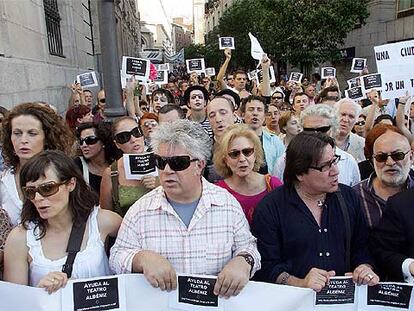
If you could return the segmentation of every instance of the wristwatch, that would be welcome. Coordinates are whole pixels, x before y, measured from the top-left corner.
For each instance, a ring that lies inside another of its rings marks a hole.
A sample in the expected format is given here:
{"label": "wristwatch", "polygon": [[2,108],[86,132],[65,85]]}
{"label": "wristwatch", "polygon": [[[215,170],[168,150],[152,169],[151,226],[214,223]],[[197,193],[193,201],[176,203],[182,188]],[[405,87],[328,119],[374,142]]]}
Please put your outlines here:
{"label": "wristwatch", "polygon": [[237,256],[243,257],[247,263],[251,266],[250,272],[250,276],[251,275],[255,262],[253,256],[251,256],[251,255],[247,253],[242,253],[244,254],[238,254]]}

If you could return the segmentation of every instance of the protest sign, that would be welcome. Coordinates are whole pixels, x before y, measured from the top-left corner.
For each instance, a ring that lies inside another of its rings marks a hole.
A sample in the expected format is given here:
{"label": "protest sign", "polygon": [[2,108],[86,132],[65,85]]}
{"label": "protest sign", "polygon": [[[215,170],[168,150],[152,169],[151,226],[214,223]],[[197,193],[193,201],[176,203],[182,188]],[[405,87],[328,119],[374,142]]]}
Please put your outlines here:
{"label": "protest sign", "polygon": [[154,64],[156,69],[158,70],[156,71],[170,71],[170,65],[169,63],[166,63],[162,64]]}
{"label": "protest sign", "polygon": [[149,79],[150,69],[150,61],[145,59],[123,56],[122,63],[122,76],[129,77],[134,76],[136,80],[142,81],[146,81]]}
{"label": "protest sign", "polygon": [[205,71],[205,63],[204,58],[200,58],[198,59],[188,59],[186,60],[187,72],[190,73],[195,72],[198,74],[204,73]]}
{"label": "protest sign", "polygon": [[356,100],[360,100],[366,98],[366,94],[362,86],[358,86],[345,90],[345,97],[358,101]]}
{"label": "protest sign", "polygon": [[405,284],[387,283],[381,283],[375,286],[368,287],[367,300],[367,305],[371,306],[374,305],[386,307],[391,307],[408,310],[410,305],[410,301],[412,292],[412,285]]}
{"label": "protest sign", "polygon": [[96,77],[96,73],[93,71],[91,72],[89,72],[81,74],[76,77],[76,82],[80,84],[83,88],[89,87],[93,87],[98,86],[98,82]]}
{"label": "protest sign", "polygon": [[372,90],[376,90],[381,91],[382,89],[382,81],[381,74],[375,73],[373,74],[371,74],[363,76],[359,79],[361,79],[361,83],[365,92],[368,92]]}
{"label": "protest sign", "polygon": [[221,306],[219,297],[213,292],[216,281],[216,277],[211,277],[191,275],[179,275],[177,278],[177,290],[169,295],[169,303],[170,307],[175,309],[192,311],[195,310],[207,310],[205,309],[223,310]]}
{"label": "protest sign", "polygon": [[215,76],[215,69],[214,67],[210,67],[205,69],[205,74],[208,76]]}
{"label": "protest sign", "polygon": [[321,77],[322,79],[326,79],[332,77],[336,77],[336,69],[333,67],[322,67],[321,70]]}
{"label": "protest sign", "polygon": [[357,78],[352,78],[347,80],[347,85],[348,83],[349,88],[353,88],[361,85],[361,81],[359,77],[355,77]]}
{"label": "protest sign", "polygon": [[303,75],[302,73],[294,72],[293,72],[290,74],[289,81],[292,81],[300,83],[302,79]]}
{"label": "protest sign", "polygon": [[353,58],[350,72],[355,73],[361,73],[365,67],[366,65],[367,59],[363,58]]}
{"label": "protest sign", "polygon": [[355,284],[352,279],[352,277],[334,277],[329,280],[328,285],[324,287],[321,291],[315,294],[315,305],[332,305],[353,304],[355,299]]}
{"label": "protest sign", "polygon": [[376,63],[378,71],[382,76],[382,98],[397,98],[405,95],[406,90],[411,94],[414,92],[414,40],[411,40],[378,46],[374,47]]}
{"label": "protest sign", "polygon": [[158,174],[155,165],[155,160],[153,151],[140,154],[124,154],[123,157],[124,166],[126,179],[134,179],[139,180],[148,175],[153,176],[157,176]]}
{"label": "protest sign", "polygon": [[220,37],[219,40],[219,49],[222,50],[227,49],[225,48],[231,49],[235,49],[234,37]]}
{"label": "protest sign", "polygon": [[264,52],[261,46],[256,37],[254,37],[250,32],[248,33],[251,43],[251,54],[252,58],[253,58],[260,61],[265,53]]}
{"label": "protest sign", "polygon": [[152,81],[154,82],[158,85],[163,85],[168,83],[168,71],[160,70],[161,71],[157,71],[157,77]]}
{"label": "protest sign", "polygon": [[[255,76],[257,84],[260,84],[263,80],[263,73],[262,69],[256,71]],[[276,82],[275,74],[273,65],[272,67],[271,65],[269,68],[269,73],[270,83]]]}
{"label": "protest sign", "polygon": [[252,70],[254,71],[251,71],[247,73],[249,81],[250,80],[255,79],[257,70]]}

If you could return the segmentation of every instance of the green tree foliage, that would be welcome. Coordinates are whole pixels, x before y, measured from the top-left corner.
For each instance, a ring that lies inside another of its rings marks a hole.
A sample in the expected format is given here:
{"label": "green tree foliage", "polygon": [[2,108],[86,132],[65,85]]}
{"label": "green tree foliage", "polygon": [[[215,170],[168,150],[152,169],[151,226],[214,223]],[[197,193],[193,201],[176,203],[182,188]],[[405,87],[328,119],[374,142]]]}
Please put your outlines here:
{"label": "green tree foliage", "polygon": [[340,59],[339,48],[343,44],[348,32],[354,29],[355,25],[364,23],[369,14],[367,8],[367,0],[236,0],[234,4],[224,13],[218,26],[207,37],[205,51],[207,60],[215,63],[223,60],[222,51],[218,50],[217,35],[226,36],[231,36],[235,38],[236,49],[233,54],[237,64],[232,61],[232,67],[252,67],[254,61],[250,55],[250,41],[247,33],[250,32],[257,37],[263,48],[275,60],[287,62],[299,66],[306,66],[326,61],[334,61]]}

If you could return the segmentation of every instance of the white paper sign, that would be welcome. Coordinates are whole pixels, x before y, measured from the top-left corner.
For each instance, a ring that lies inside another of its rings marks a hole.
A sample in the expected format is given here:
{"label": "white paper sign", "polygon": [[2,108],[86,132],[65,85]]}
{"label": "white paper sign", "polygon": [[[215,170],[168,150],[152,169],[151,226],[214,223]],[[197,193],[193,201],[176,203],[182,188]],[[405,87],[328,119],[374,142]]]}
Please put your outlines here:
{"label": "white paper sign", "polygon": [[365,75],[360,77],[361,81],[361,84],[366,92],[373,90],[381,91],[382,89],[382,75],[377,73],[372,73],[374,74]]}
{"label": "white paper sign", "polygon": [[397,98],[405,95],[406,90],[411,94],[414,92],[414,40],[409,41],[405,41],[389,44],[374,47],[376,61],[378,72],[382,74],[382,98]]}
{"label": "white paper sign", "polygon": [[96,73],[93,71],[91,72],[89,72],[81,74],[76,77],[76,82],[80,84],[83,88],[88,87],[93,87],[98,86],[98,82],[96,77]]}
{"label": "white paper sign", "polygon": [[324,79],[335,77],[336,77],[336,69],[333,67],[322,67],[321,70],[321,78]]}
{"label": "white paper sign", "polygon": [[292,81],[300,83],[302,79],[303,75],[302,73],[294,72],[293,72],[290,74],[289,81]]}
{"label": "white paper sign", "polygon": [[158,85],[164,85],[168,83],[168,71],[163,70],[159,70],[158,72],[157,70],[157,77],[152,81],[154,82]]}
{"label": "white paper sign", "polygon": [[248,33],[251,43],[251,54],[252,58],[253,58],[260,61],[265,53],[264,52],[259,42],[256,37],[254,37],[250,32]]}
{"label": "white paper sign", "polygon": [[361,82],[360,77],[355,77],[357,78],[352,78],[347,80],[347,83],[349,88],[353,88],[361,85]]}
{"label": "white paper sign", "polygon": [[357,86],[344,91],[345,92],[345,97],[352,99],[356,101],[366,98],[366,93],[363,87],[361,86]]}
{"label": "white paper sign", "polygon": [[204,58],[200,58],[198,59],[188,59],[186,60],[187,72],[188,73],[196,72],[198,74],[204,73],[205,71],[205,63]]}
{"label": "white paper sign", "polygon": [[254,71],[251,71],[247,73],[249,81],[250,80],[255,79],[257,70],[252,70]]}
{"label": "white paper sign", "polygon": [[[257,84],[260,84],[263,80],[263,73],[262,69],[255,71],[255,76]],[[276,82],[275,74],[273,65],[272,67],[271,65],[269,68],[269,75],[270,81],[268,82],[272,83]]]}
{"label": "white paper sign", "polygon": [[142,81],[146,81],[149,79],[150,69],[150,61],[146,59],[138,58],[123,56],[122,63],[122,76],[129,77],[130,77],[134,76],[136,80]]}
{"label": "white paper sign", "polygon": [[205,74],[208,76],[215,76],[216,72],[215,74],[215,69],[214,67],[210,67],[205,69]]}
{"label": "white paper sign", "polygon": [[130,179],[141,180],[145,176],[158,176],[158,172],[155,166],[155,160],[153,151],[140,154],[123,154],[123,159],[126,179]]}
{"label": "white paper sign", "polygon": [[170,71],[170,65],[169,63],[165,63],[163,64],[154,64],[158,72],[159,71]]}
{"label": "white paper sign", "polygon": [[222,50],[227,49],[225,48],[231,49],[235,49],[234,37],[220,37],[219,40],[219,49]]}
{"label": "white paper sign", "polygon": [[358,73],[362,72],[366,65],[367,59],[365,58],[353,58],[350,72],[354,73]]}

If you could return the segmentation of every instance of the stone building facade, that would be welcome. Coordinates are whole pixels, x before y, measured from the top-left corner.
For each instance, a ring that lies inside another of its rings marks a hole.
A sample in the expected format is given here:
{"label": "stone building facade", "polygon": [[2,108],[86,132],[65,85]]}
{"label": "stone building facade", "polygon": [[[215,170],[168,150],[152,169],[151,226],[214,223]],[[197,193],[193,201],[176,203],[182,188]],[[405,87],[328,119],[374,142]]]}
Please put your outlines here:
{"label": "stone building facade", "polygon": [[[71,92],[69,87],[78,74],[88,71],[95,70],[100,78],[101,67],[98,12],[97,1],[91,0],[81,0],[77,1],[65,0],[0,0],[0,73],[1,77],[0,92],[0,105],[9,108],[21,102],[34,101],[44,101],[53,105],[62,113],[66,110],[67,105]],[[138,55],[141,42],[140,36],[139,17],[136,0],[115,0],[115,12],[117,23],[119,55]],[[96,92],[98,88],[91,90]]]}
{"label": "stone building facade", "polygon": [[206,33],[208,33],[213,30],[213,28],[217,26],[219,23],[219,21],[225,11],[232,6],[234,0],[208,0],[205,4],[205,27]]}

